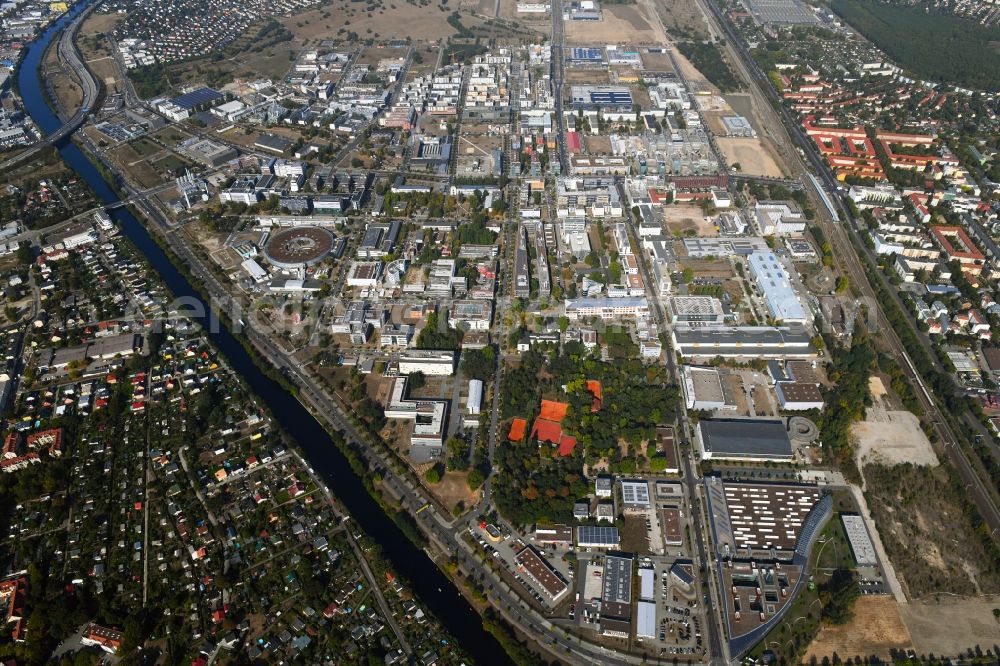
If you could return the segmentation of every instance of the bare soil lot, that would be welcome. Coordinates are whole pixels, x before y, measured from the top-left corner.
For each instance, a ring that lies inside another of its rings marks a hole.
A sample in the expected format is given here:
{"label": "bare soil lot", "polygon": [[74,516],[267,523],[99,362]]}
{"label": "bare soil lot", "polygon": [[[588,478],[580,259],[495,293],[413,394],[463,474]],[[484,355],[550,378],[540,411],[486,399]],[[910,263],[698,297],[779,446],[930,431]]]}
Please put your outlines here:
{"label": "bare soil lot", "polygon": [[1000,623],[993,617],[992,609],[1000,606],[1000,596],[977,598],[948,598],[939,602],[933,601],[912,602],[900,607],[900,612],[913,640],[913,646],[917,654],[956,655],[970,648],[981,646],[983,650],[992,649],[1000,640]]}
{"label": "bare soil lot", "polygon": [[404,58],[409,50],[405,48],[376,47],[365,48],[357,60],[357,64],[365,64],[377,66],[381,60],[386,59]]}
{"label": "bare soil lot", "polygon": [[810,645],[802,661],[807,664],[814,658],[821,663],[825,657],[832,658],[836,654],[842,660],[855,656],[889,658],[892,650],[906,650],[913,647],[909,631],[901,618],[898,603],[890,596],[862,596],[854,603],[854,618],[843,626],[825,626]]}
{"label": "bare soil lot", "polygon": [[728,165],[739,164],[741,173],[771,177],[780,177],[784,175],[775,159],[765,147],[760,139],[755,138],[717,137],[718,146],[724,154]]}
{"label": "bare soil lot", "polygon": [[667,37],[660,29],[656,21],[651,20],[644,5],[606,5],[602,7],[603,21],[566,21],[565,26],[566,42],[572,44],[608,43],[609,35],[613,35],[615,42],[629,44],[655,43],[659,45],[667,43]]}
{"label": "bare soil lot", "polygon": [[[551,34],[552,17],[550,12],[540,13],[525,13],[519,14],[517,11],[517,4],[518,0],[500,0],[500,5],[499,18],[511,21],[515,21],[526,27],[547,34]],[[488,8],[484,13],[492,16],[495,8],[494,0],[480,0],[480,3],[488,3]]]}
{"label": "bare soil lot", "polygon": [[586,135],[584,141],[587,153],[595,155],[611,154],[611,145],[610,136],[592,135]]}
{"label": "bare soil lot", "polygon": [[663,207],[665,224],[670,233],[685,235],[706,236],[717,236],[717,229],[711,221],[706,221],[704,211],[698,206],[679,204],[677,205],[668,205]]}
{"label": "bare soil lot", "polygon": [[582,69],[567,68],[565,74],[565,82],[568,84],[584,84],[597,85],[609,83],[609,72],[605,69]]}
{"label": "bare soil lot", "polygon": [[[461,501],[465,507],[473,505],[478,499],[479,491],[470,491],[467,482],[467,472],[461,471],[448,471],[442,476],[442,480],[436,484],[423,483],[441,503],[451,510]],[[414,468],[420,478],[434,464],[428,463],[423,465],[415,465]]]}
{"label": "bare soil lot", "polygon": [[664,53],[654,53],[642,52],[643,66],[645,70],[659,72],[673,72],[674,68],[672,63],[668,54]]}
{"label": "bare soil lot", "polygon": [[908,411],[880,411],[876,417],[872,409],[865,421],[854,423],[851,428],[851,435],[857,442],[857,458],[862,465],[872,462],[887,464],[900,464],[909,463],[926,466],[937,466],[939,462],[928,438],[921,429],[918,418]]}

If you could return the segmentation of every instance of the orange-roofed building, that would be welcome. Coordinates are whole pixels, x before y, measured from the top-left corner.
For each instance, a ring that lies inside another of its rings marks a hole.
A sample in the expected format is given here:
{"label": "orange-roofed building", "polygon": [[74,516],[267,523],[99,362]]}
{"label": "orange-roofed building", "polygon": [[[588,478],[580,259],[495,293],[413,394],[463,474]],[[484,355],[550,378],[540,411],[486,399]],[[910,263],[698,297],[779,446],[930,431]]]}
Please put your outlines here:
{"label": "orange-roofed building", "polygon": [[541,404],[541,408],[538,418],[557,422],[561,422],[565,418],[570,404],[560,402],[542,399]]}
{"label": "orange-roofed building", "polygon": [[520,418],[514,418],[508,436],[508,440],[518,442],[523,441],[527,428],[527,423],[526,419]]}
{"label": "orange-roofed building", "polygon": [[575,438],[564,434],[561,427],[561,422],[565,417],[569,407],[568,403],[546,400],[542,400],[540,412],[532,427],[531,437],[537,441],[549,443],[557,446],[558,454],[562,456],[571,456],[577,443]]}
{"label": "orange-roofed building", "polygon": [[593,413],[599,411],[601,407],[603,396],[603,388],[601,382],[597,380],[587,380],[586,385],[587,390],[593,395],[593,401],[591,407],[591,412]]}

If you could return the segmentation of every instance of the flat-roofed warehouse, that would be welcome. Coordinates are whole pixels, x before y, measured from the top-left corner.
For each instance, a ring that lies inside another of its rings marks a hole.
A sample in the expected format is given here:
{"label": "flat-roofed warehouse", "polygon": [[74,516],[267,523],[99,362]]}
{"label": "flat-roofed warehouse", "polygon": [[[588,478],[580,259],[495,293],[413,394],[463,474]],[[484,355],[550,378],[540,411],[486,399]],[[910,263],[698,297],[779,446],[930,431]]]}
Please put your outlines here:
{"label": "flat-roofed warehouse", "polygon": [[724,482],[723,489],[731,534],[731,542],[737,550],[773,550],[788,554],[794,551],[803,527],[813,508],[822,496],[822,492],[813,486],[732,483]]}
{"label": "flat-roofed warehouse", "polygon": [[577,529],[577,546],[582,547],[607,548],[613,548],[618,546],[620,542],[620,536],[617,528],[608,526],[579,526]]}
{"label": "flat-roofed warehouse", "polygon": [[772,25],[808,25],[820,23],[818,17],[808,6],[798,0],[746,0],[746,5],[750,13],[759,24]]}
{"label": "flat-roofed warehouse", "polygon": [[841,519],[857,565],[862,566],[877,566],[877,559],[874,547],[861,516],[853,514],[841,514]]}
{"label": "flat-roofed warehouse", "polygon": [[818,355],[811,343],[811,334],[801,326],[778,327],[717,327],[673,326],[671,333],[674,348],[685,358],[696,357],[713,358],[719,356],[726,358],[760,358],[767,359],[812,358]]}
{"label": "flat-roofed warehouse", "polygon": [[201,87],[168,100],[173,104],[189,111],[194,110],[197,106],[208,104],[223,98],[223,94],[207,87]]}
{"label": "flat-roofed warehouse", "polygon": [[552,602],[555,602],[568,592],[568,586],[557,574],[552,566],[531,547],[527,546],[515,556],[515,562],[527,575],[543,589]]}
{"label": "flat-roofed warehouse", "polygon": [[824,406],[823,396],[818,387],[814,384],[802,382],[778,382],[775,389],[781,409],[790,411],[821,410]]}
{"label": "flat-roofed warehouse", "polygon": [[684,366],[682,374],[683,378],[682,388],[685,395],[687,410],[718,410],[736,408],[726,398],[720,371],[716,368],[710,367]]}
{"label": "flat-roofed warehouse", "polygon": [[650,500],[649,485],[647,481],[643,480],[622,480],[621,483],[624,509],[633,511],[646,509],[650,507]]}
{"label": "flat-roofed warehouse", "polygon": [[725,318],[725,312],[720,300],[710,296],[675,296],[669,300],[672,323],[690,323],[694,322],[707,323],[722,323]]}
{"label": "flat-roofed warehouse", "polygon": [[605,555],[602,585],[601,612],[600,626],[602,635],[628,636],[631,630],[631,600],[633,556],[627,553],[613,552]]}
{"label": "flat-roofed warehouse", "polygon": [[701,419],[696,432],[696,439],[703,459],[733,459],[762,461],[777,460],[790,460],[792,456],[792,449],[785,422],[781,420],[759,419]]}
{"label": "flat-roofed warehouse", "polygon": [[293,142],[281,136],[273,134],[266,133],[260,135],[256,140],[254,144],[255,147],[270,151],[278,154],[282,154],[288,151],[292,147]]}

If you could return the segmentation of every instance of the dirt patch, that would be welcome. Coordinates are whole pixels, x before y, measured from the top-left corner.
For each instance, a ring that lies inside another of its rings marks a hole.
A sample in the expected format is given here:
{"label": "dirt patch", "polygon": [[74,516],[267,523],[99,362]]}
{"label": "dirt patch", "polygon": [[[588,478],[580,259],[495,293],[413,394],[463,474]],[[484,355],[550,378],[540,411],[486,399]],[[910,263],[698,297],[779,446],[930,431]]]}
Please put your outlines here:
{"label": "dirt patch", "polygon": [[624,525],[621,532],[621,550],[628,552],[642,553],[650,553],[648,533],[645,527],[645,515],[640,515],[631,514],[624,516]]}
{"label": "dirt patch", "polygon": [[[451,511],[459,502],[463,502],[463,507],[470,507],[478,501],[480,491],[470,491],[467,482],[468,473],[463,471],[449,471],[444,474],[441,481],[436,484],[424,484],[439,501]],[[413,466],[422,479],[423,473],[433,465],[429,463],[425,465]]]}
{"label": "dirt patch", "polygon": [[746,174],[770,177],[780,177],[784,175],[775,159],[765,147],[762,141],[756,138],[728,137],[717,137],[716,141],[725,158],[727,165],[740,164],[739,171]]}
{"label": "dirt patch", "polygon": [[1000,640],[1000,625],[993,615],[993,609],[1000,606],[1000,596],[979,598],[950,598],[942,602],[926,601],[911,602],[899,608],[900,614],[913,640],[913,647],[918,654],[934,654],[940,656],[954,656],[979,645],[983,650],[992,649]]}
{"label": "dirt patch", "polygon": [[649,19],[645,6],[637,5],[606,5],[602,7],[602,21],[566,21],[565,26],[566,41],[571,44],[601,44],[608,43],[609,35],[613,35],[616,42],[626,44],[653,43],[661,45],[668,41],[657,22]]}
{"label": "dirt patch", "polygon": [[670,233],[682,235],[707,236],[714,236],[718,234],[717,228],[711,220],[707,220],[704,212],[699,206],[685,205],[669,205],[663,207],[665,225]]}
{"label": "dirt patch", "polygon": [[862,596],[854,603],[854,618],[844,626],[825,626],[810,645],[802,661],[807,664],[813,659],[821,663],[825,657],[839,656],[841,660],[856,656],[866,657],[875,656],[884,659],[890,659],[892,650],[906,650],[912,647],[910,633],[902,620],[897,602],[891,596]]}
{"label": "dirt patch", "polygon": [[918,418],[908,411],[888,411],[873,409],[868,413],[868,420],[852,424],[851,435],[857,442],[856,454],[861,466],[869,462],[880,462],[886,464],[899,464],[908,463],[927,466],[937,466],[939,462],[929,440],[921,428]]}

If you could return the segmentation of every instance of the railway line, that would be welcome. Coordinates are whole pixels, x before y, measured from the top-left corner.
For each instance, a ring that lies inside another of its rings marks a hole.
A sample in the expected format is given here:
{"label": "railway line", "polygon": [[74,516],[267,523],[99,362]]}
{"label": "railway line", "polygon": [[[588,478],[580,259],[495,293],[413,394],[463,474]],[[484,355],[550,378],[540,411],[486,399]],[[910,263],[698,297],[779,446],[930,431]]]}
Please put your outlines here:
{"label": "railway line", "polygon": [[[798,145],[802,150],[802,156],[786,150],[788,166],[796,171],[796,175],[811,185],[819,204],[823,204],[822,187],[826,187],[846,224],[826,217],[825,206],[817,206],[820,227],[849,278],[871,305],[879,330],[891,352],[899,359],[904,375],[917,388],[915,394],[929,418],[943,450],[961,478],[994,538],[1000,537],[1000,514],[991,489],[987,487],[963,449],[960,440],[928,390],[898,334],[885,313],[879,299],[869,281],[869,272],[858,255],[867,251],[861,239],[856,220],[835,194],[839,186],[798,123],[790,116],[764,74],[751,56],[745,44],[712,0],[698,0],[707,6],[709,16],[726,36],[726,48],[737,65],[741,69],[755,99],[764,98],[766,103],[757,105],[762,115],[771,116],[764,121],[776,131],[780,127],[779,145]],[[925,341],[920,341],[938,370],[942,371],[932,350],[927,350]],[[812,174],[803,159],[808,159],[819,181],[807,177]],[[903,308],[898,295],[888,288],[897,306]],[[884,280],[876,270],[875,279]]]}

